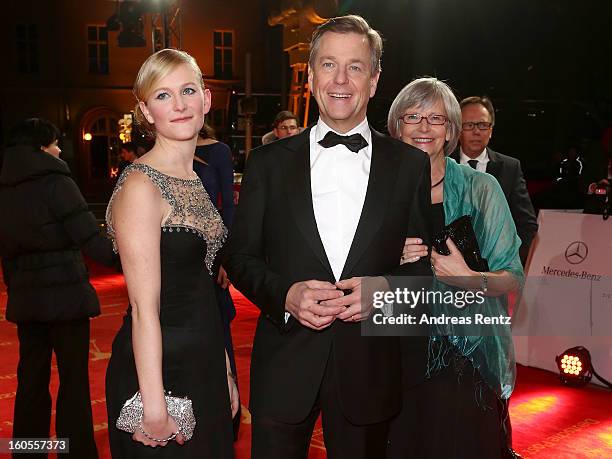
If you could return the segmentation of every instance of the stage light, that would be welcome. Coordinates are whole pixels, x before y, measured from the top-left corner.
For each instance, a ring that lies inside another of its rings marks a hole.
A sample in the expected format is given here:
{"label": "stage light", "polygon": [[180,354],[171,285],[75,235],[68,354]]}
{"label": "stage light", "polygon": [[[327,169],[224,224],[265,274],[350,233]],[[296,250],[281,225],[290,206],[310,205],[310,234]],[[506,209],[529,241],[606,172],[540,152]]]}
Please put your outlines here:
{"label": "stage light", "polygon": [[146,40],[144,36],[144,24],[143,15],[146,11],[143,3],[132,0],[125,0],[119,4],[116,13],[109,17],[106,24],[109,31],[120,31],[117,38],[119,47],[142,47],[146,46]]}
{"label": "stage light", "polygon": [[108,31],[120,31],[121,29],[121,22],[119,17],[118,14],[113,14],[107,21],[107,27]]}
{"label": "stage light", "polygon": [[578,346],[566,350],[555,358],[560,374],[561,383],[574,386],[582,386],[587,384],[594,376],[606,386],[612,389],[612,384],[597,373],[593,367],[590,352],[584,346]]}
{"label": "stage light", "polygon": [[89,133],[84,133],[83,138],[86,141],[91,141],[92,139],[92,134],[88,132]]}
{"label": "stage light", "polygon": [[588,350],[581,346],[568,349],[560,355],[556,357],[556,362],[559,369],[561,381],[565,384],[577,386],[586,385],[591,379],[593,374],[590,354]]}

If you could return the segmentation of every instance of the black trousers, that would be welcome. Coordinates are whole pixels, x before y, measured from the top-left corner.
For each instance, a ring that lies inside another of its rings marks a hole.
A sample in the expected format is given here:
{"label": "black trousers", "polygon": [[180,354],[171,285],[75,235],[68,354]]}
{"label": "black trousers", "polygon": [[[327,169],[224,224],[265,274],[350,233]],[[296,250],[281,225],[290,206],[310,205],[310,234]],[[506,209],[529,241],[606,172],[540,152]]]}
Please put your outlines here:
{"label": "black trousers", "polygon": [[[356,425],[347,420],[341,410],[338,395],[333,358],[333,351],[330,355],[315,405],[305,420],[297,424],[289,424],[265,417],[253,416],[252,431],[252,459],[307,459],[313,429],[319,414],[322,414],[323,435],[328,459],[380,459],[385,457],[389,425],[387,422],[365,425]],[[353,403],[359,403],[358,399]]]}
{"label": "black trousers", "polygon": [[[56,432],[58,438],[69,438],[70,453],[62,456],[83,459],[98,458],[94,437],[88,373],[89,341],[90,329],[89,318],[56,323],[36,323],[18,324],[19,358],[17,373],[18,383],[14,409],[13,438],[48,438],[50,432],[51,406],[51,396],[49,390],[52,352],[55,352],[60,381],[56,407]],[[15,458],[46,458],[47,454],[30,455],[20,454]]]}

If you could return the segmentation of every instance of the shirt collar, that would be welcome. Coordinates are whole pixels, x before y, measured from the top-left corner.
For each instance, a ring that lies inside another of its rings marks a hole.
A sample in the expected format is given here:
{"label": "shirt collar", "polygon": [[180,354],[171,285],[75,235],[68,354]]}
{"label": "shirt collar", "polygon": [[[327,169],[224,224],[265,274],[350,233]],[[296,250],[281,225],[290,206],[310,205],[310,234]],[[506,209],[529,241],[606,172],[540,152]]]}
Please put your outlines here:
{"label": "shirt collar", "polygon": [[479,162],[487,162],[488,160],[487,148],[485,146],[485,148],[478,157],[474,158],[472,158],[468,156],[463,152],[462,148],[460,148],[460,164],[465,164],[470,160],[474,159],[478,161]]}

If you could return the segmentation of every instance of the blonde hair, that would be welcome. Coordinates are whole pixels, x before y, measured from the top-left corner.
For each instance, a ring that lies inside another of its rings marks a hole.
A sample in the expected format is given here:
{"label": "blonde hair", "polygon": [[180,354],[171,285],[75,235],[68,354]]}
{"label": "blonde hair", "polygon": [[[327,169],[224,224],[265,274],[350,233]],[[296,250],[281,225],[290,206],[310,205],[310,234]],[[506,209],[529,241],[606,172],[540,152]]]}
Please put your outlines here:
{"label": "blonde hair", "polygon": [[201,82],[202,89],[204,89],[204,85],[202,73],[195,59],[189,54],[183,51],[172,49],[163,49],[148,57],[142,65],[137,75],[133,88],[133,93],[137,100],[134,112],[134,119],[139,128],[152,137],[155,137],[156,133],[154,125],[150,124],[146,118],[140,107],[140,102],[145,102],[151,94],[160,80],[165,77],[179,66],[185,64],[191,67],[195,73],[197,81]]}

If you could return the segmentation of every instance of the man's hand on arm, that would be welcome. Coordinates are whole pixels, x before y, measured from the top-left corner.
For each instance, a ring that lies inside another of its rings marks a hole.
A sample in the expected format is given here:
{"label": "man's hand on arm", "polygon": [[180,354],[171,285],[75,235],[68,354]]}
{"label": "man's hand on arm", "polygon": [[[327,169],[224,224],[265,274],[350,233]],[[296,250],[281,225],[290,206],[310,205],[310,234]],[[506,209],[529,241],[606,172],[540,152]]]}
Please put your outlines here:
{"label": "man's hand on arm", "polygon": [[345,307],[341,305],[328,305],[323,303],[332,300],[337,299],[343,296],[343,292],[334,285],[329,282],[316,280],[309,280],[295,283],[290,287],[286,297],[285,309],[297,320],[303,325],[314,330],[321,330],[329,326],[341,312],[345,311]]}

